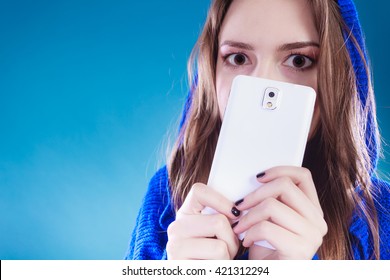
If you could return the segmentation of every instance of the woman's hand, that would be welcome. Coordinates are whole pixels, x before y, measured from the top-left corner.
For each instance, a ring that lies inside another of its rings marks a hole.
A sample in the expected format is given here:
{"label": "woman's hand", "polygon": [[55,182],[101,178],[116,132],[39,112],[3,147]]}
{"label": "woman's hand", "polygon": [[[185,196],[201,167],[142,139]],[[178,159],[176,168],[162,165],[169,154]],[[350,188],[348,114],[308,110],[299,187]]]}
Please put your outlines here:
{"label": "woman's hand", "polygon": [[[247,214],[241,218],[234,231],[237,234],[247,231],[242,244],[246,247],[250,247],[249,254],[249,259],[311,259],[317,251],[321,244],[324,236],[327,232],[327,225],[323,217],[323,213],[318,198],[315,186],[312,179],[310,171],[306,168],[294,167],[276,167],[266,171],[263,176],[259,176],[258,181],[264,184],[254,192],[244,198],[243,202],[236,207],[240,210],[249,210]],[[254,245],[255,241],[266,240],[277,250],[273,250],[263,247]]]}
{"label": "woman's hand", "polygon": [[[235,220],[241,213],[235,208],[233,203],[211,188],[203,184],[198,183],[193,185],[183,204],[176,214],[176,220],[169,225],[168,230],[168,236],[167,251],[168,259],[233,259],[237,253],[239,247],[239,243],[238,239],[232,230],[231,221]],[[204,215],[200,212],[207,206],[212,208],[221,214]]]}

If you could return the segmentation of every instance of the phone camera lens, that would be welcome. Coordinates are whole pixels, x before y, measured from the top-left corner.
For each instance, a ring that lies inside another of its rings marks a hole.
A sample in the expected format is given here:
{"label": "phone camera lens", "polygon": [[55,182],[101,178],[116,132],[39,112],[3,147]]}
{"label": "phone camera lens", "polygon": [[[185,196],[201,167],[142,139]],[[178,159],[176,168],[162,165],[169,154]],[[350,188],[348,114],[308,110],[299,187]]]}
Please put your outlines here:
{"label": "phone camera lens", "polygon": [[268,94],[270,98],[271,98],[275,97],[275,93],[273,92],[269,92],[269,94]]}

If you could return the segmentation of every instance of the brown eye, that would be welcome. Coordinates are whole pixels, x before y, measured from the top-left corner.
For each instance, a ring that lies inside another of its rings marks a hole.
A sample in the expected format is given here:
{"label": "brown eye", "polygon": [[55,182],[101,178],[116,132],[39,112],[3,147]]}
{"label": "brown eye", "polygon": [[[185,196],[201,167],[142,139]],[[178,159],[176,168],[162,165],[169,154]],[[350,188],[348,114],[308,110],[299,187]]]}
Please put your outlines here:
{"label": "brown eye", "polygon": [[244,54],[238,53],[234,54],[232,54],[228,56],[227,60],[229,64],[236,66],[239,66],[244,65],[248,63],[248,59],[247,58]]}
{"label": "brown eye", "polygon": [[297,55],[291,55],[287,60],[285,63],[287,66],[297,69],[301,69],[303,70],[310,67],[313,63],[313,60],[303,55],[299,55],[299,54]]}
{"label": "brown eye", "polygon": [[305,57],[301,56],[295,56],[295,58],[293,60],[293,65],[298,68],[300,68],[304,66],[305,64]]}

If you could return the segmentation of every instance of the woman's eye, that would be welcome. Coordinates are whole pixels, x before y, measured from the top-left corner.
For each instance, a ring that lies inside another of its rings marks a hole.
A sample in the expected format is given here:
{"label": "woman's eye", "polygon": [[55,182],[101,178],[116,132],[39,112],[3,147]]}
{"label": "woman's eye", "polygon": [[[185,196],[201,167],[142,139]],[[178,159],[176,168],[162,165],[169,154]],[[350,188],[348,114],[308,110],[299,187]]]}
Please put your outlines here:
{"label": "woman's eye", "polygon": [[292,67],[298,69],[304,69],[309,67],[313,64],[313,60],[303,55],[299,55],[299,54],[297,55],[291,55],[287,60],[285,63],[287,66]]}
{"label": "woman's eye", "polygon": [[229,64],[235,66],[239,66],[243,65],[248,64],[248,57],[247,59],[246,55],[239,53],[234,53],[236,54],[232,54],[227,57],[226,60]]}

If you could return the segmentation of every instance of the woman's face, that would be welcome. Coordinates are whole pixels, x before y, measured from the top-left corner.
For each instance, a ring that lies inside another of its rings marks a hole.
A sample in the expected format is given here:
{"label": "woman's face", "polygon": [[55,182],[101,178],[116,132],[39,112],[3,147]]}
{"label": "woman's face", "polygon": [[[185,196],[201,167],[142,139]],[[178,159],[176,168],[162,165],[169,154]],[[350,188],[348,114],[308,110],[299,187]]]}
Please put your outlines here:
{"label": "woman's face", "polygon": [[[240,74],[310,86],[317,91],[317,58],[319,54],[319,36],[315,26],[313,14],[307,0],[235,0],[231,5],[224,19],[219,36],[219,46],[216,73],[216,88],[221,119],[223,117],[233,79]],[[311,137],[318,122],[319,114],[318,106],[316,106],[309,137]]]}

